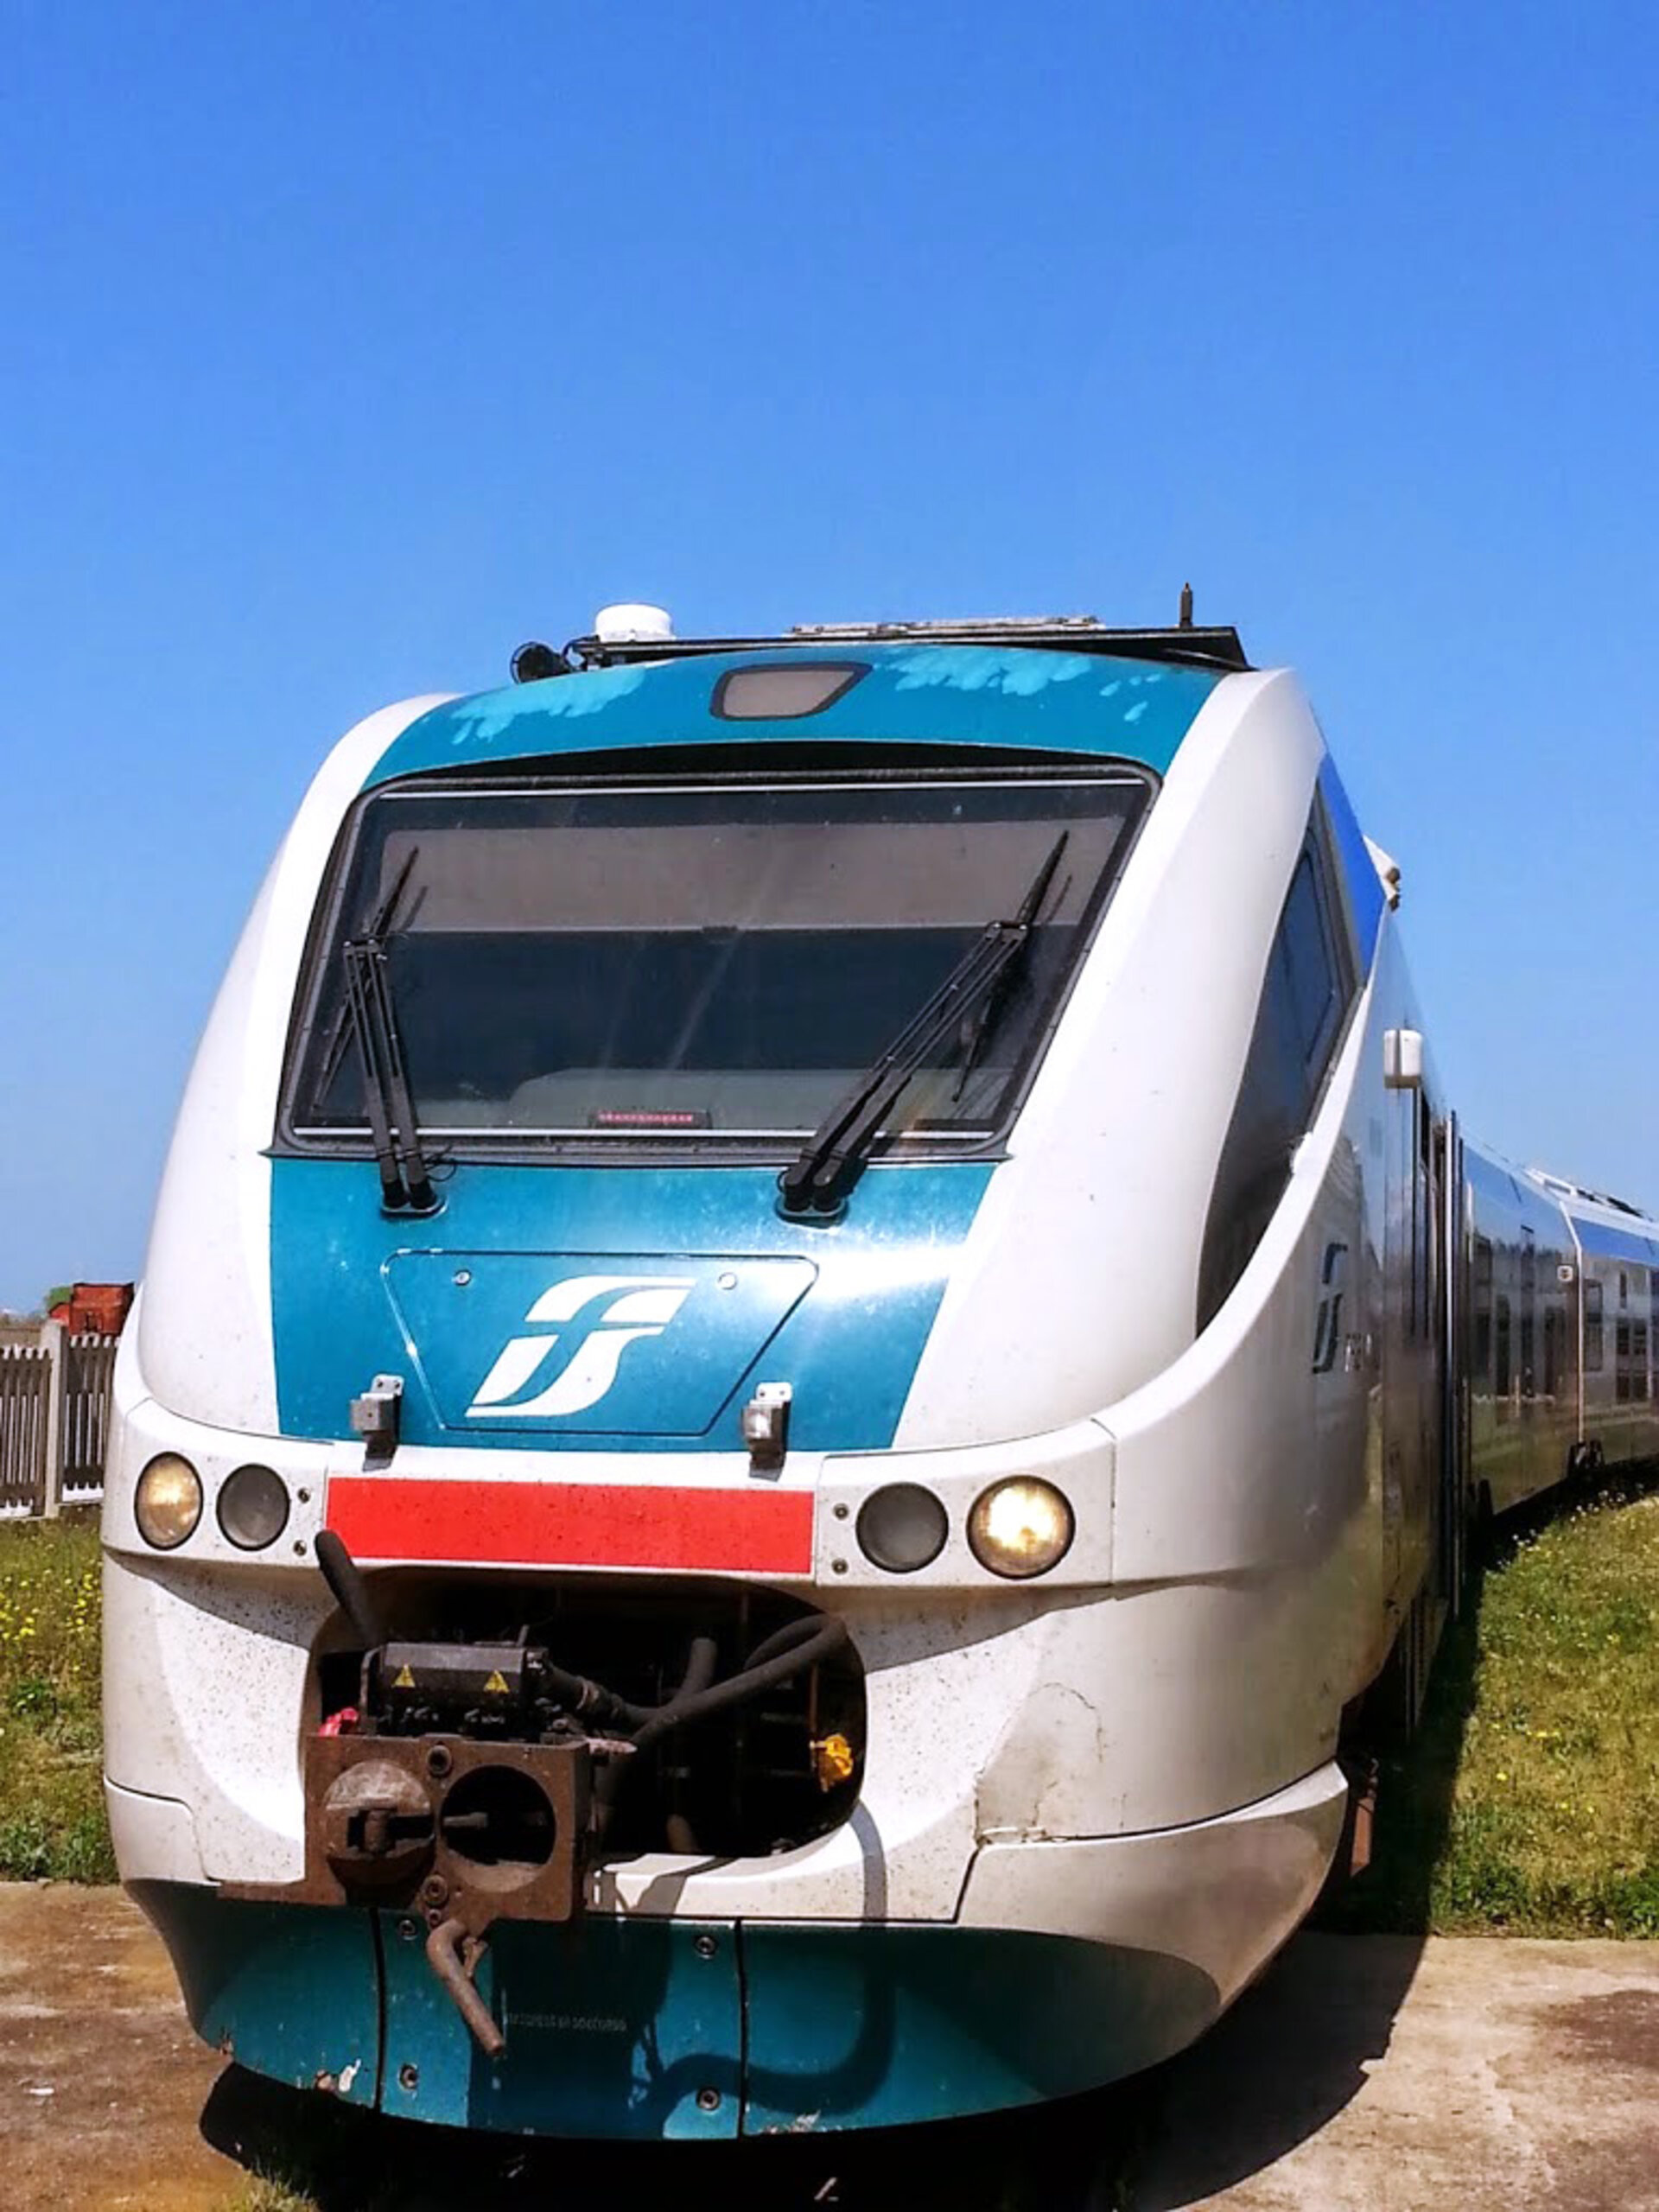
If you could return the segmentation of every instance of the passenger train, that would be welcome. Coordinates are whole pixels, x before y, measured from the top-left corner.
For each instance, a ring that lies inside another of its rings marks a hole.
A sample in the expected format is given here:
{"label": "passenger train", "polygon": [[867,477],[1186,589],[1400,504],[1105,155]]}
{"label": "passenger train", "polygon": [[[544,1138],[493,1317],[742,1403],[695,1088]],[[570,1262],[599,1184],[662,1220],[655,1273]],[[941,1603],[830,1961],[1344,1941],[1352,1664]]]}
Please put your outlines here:
{"label": "passenger train", "polygon": [[506,690],[388,707],[347,734],[319,772],[251,910],[190,1073],[121,1363],[105,1508],[107,1801],[123,1877],[167,1941],[198,2031],[253,2069],[368,2107],[460,2126],[569,2136],[712,2138],[924,2120],[1033,2102],[1131,2075],[1199,2036],[1295,1929],[1344,1847],[1351,1746],[1382,1702],[1409,1719],[1478,1522],[1573,1472],[1659,1452],[1654,1374],[1659,1223],[1466,1142],[1429,1052],[1397,931],[1398,870],[1364,836],[1296,677],[1251,667],[1231,629],[1111,630],[1090,620],[813,627],[772,638],[681,640],[652,609],[613,609],[571,647],[523,649]]}

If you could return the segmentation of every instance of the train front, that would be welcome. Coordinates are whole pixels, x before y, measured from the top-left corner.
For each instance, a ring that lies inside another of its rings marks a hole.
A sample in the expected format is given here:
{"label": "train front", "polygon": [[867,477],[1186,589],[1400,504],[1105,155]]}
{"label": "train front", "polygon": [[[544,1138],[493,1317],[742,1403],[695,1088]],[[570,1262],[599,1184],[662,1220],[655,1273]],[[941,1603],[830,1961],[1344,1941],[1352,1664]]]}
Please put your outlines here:
{"label": "train front", "polygon": [[[1122,1147],[1185,1110],[1111,1061],[1161,896],[1198,818],[1236,843],[1226,737],[1260,703],[1261,678],[1055,650],[878,644],[632,661],[371,718],[321,771],[259,897],[200,1046],[168,1161],[137,1319],[124,1346],[105,1515],[108,1796],[122,1872],[170,1946],[197,2030],[255,2069],[410,2117],[548,2134],[694,2137],[911,2120],[1030,2101],[1134,2071],[1197,2034],[1303,1910],[1331,1847],[1338,1796],[1320,1742],[1214,1712],[1219,1627],[1182,1570],[1126,1583],[1114,1566],[1114,1438],[1099,1413],[1192,1341],[1191,1267],[1166,1295],[1159,1253],[1115,1228],[1141,1166]],[[1198,756],[1162,857],[1154,836],[1185,745]],[[1183,1141],[1213,1162],[1228,1100]]]}

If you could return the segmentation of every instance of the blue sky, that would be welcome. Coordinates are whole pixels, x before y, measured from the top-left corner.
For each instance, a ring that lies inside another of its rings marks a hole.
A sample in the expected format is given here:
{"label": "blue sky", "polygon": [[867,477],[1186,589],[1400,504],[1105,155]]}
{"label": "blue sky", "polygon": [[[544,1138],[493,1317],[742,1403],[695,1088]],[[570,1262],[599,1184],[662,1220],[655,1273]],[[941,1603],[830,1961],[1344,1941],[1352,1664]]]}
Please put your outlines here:
{"label": "blue sky", "polygon": [[1236,620],[1255,659],[1303,670],[1366,828],[1404,862],[1409,944],[1437,1054],[1471,1128],[1511,1151],[1659,1204],[1655,999],[1659,432],[1659,16],[1638,6],[1115,6],[634,5],[104,5],[0,0],[8,64],[0,82],[0,1302],[28,1306],[54,1280],[135,1274],[171,1116],[200,1020],[254,886],[313,766],[345,726],[391,697],[494,683],[521,638],[574,634],[607,600],[658,600],[690,632],[874,614],[1081,610],[1126,622],[1170,619],[1189,575],[1201,619]]}

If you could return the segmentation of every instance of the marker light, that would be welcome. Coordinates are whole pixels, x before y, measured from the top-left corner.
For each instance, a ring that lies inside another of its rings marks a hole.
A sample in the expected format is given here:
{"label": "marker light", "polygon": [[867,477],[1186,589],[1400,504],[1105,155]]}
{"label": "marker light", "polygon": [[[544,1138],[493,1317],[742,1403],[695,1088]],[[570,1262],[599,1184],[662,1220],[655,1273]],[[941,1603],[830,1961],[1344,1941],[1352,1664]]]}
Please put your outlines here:
{"label": "marker light", "polygon": [[971,1510],[968,1524],[969,1541],[976,1559],[991,1572],[1009,1579],[1029,1579],[1048,1571],[1066,1554],[1075,1532],[1072,1510],[1060,1491],[1044,1480],[1021,1477],[1001,1482],[982,1493]]}
{"label": "marker light", "polygon": [[219,1489],[216,1507],[219,1526],[228,1541],[242,1550],[264,1549],[282,1535],[289,1518],[289,1503],[287,1489],[275,1471],[256,1463],[237,1467]]}
{"label": "marker light", "polygon": [[912,1573],[931,1562],[943,1548],[948,1530],[947,1515],[939,1499],[927,1489],[913,1484],[893,1484],[876,1491],[862,1504],[855,1524],[859,1546],[874,1565],[893,1573]]}
{"label": "marker light", "polygon": [[188,1461],[176,1453],[164,1452],[151,1459],[142,1471],[135,1491],[135,1516],[141,1535],[151,1547],[169,1551],[183,1543],[195,1529],[200,1516],[203,1496],[200,1477]]}

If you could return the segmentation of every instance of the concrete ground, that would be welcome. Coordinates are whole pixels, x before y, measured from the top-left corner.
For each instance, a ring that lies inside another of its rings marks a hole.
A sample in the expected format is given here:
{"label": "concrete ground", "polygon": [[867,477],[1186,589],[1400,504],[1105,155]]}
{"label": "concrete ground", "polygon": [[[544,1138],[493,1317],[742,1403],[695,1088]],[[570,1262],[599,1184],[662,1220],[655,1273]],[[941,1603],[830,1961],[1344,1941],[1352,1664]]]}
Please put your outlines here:
{"label": "concrete ground", "polygon": [[341,2130],[338,2107],[262,2086],[197,2044],[185,2024],[165,1959],[147,1925],[117,1891],[0,1885],[0,2212],[226,2212],[243,2182],[243,2165],[307,2138],[327,2173],[326,2212],[445,2212],[582,2202],[596,2194],[691,2207],[952,2205],[953,2211],[1198,2212],[1375,2212],[1659,2211],[1659,1944],[1303,1936],[1204,2044],[1142,2082],[1046,2113],[893,2139],[552,2152],[552,2164],[505,2145],[492,2164],[420,2129],[371,2121]]}
{"label": "concrete ground", "polygon": [[1140,2212],[1183,2212],[1199,2207],[1247,2212],[1423,2212],[1440,2206],[1473,2212],[1659,2212],[1659,1943],[1335,1936],[1306,1933],[1204,2042],[1162,2073],[1156,2117],[1138,2158],[1128,2202]]}
{"label": "concrete ground", "polygon": [[207,2147],[198,2132],[198,2115],[222,2062],[197,2043],[183,2016],[169,1963],[148,1924],[119,1891],[51,1885],[0,1885],[0,2212],[219,2212],[240,2177],[234,2165]]}

